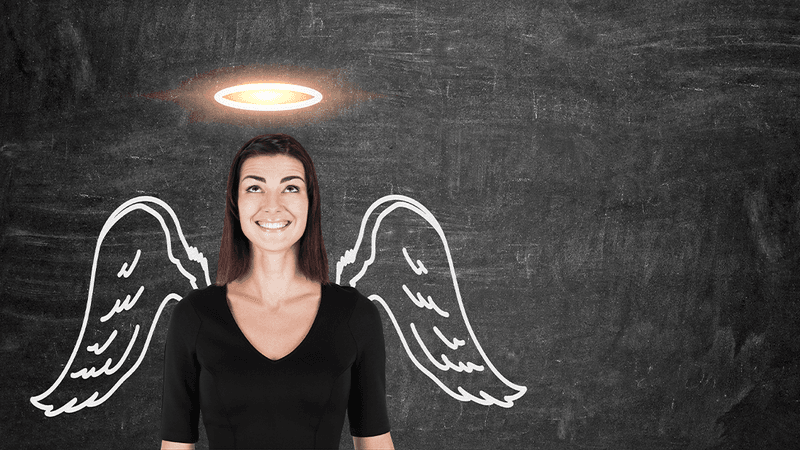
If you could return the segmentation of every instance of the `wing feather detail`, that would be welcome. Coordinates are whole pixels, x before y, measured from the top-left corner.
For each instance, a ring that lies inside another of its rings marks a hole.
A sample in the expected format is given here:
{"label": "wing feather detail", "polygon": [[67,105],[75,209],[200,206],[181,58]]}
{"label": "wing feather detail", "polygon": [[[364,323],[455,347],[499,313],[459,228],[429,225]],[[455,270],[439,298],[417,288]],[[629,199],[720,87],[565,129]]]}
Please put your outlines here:
{"label": "wing feather detail", "polygon": [[98,343],[88,346],[86,350],[89,352],[92,352],[98,355],[102,354],[114,340],[118,333],[118,330],[115,329],[104,344],[101,347]]}
{"label": "wing feather detail", "polygon": [[133,297],[129,294],[121,303],[119,299],[116,300],[115,304],[108,313],[100,318],[100,322],[105,322],[116,314],[129,310],[135,305],[144,291],[144,286],[141,286]]}
{"label": "wing feather detail", "polygon": [[134,345],[139,332],[140,326],[136,323],[133,335],[129,341],[125,351],[114,367],[110,367],[113,362],[112,358],[108,358],[103,366],[99,370],[95,367],[88,368],[83,368],[70,374],[70,378],[79,378],[86,379],[103,375],[112,375],[118,371],[122,366],[124,364]]}
{"label": "wing feather detail", "polygon": [[421,293],[417,292],[415,296],[406,285],[403,283],[402,288],[405,293],[411,300],[414,304],[421,308],[424,308],[432,310],[441,316],[447,318],[450,316],[449,312],[442,310],[433,300],[429,295],[427,299],[423,297]]}
{"label": "wing feather detail", "polygon": [[459,386],[454,390],[449,387],[416,358],[409,346],[402,331],[402,329],[387,303],[379,295],[370,295],[369,299],[376,302],[382,306],[398,332],[398,336],[411,361],[421,372],[427,376],[445,392],[453,398],[460,401],[467,402],[471,401],[485,406],[496,405],[507,408],[513,407],[513,401],[518,397],[506,396],[504,401],[497,399],[489,395],[482,391],[478,391],[481,397],[477,397],[471,394]]}
{"label": "wing feather detail", "polygon": [[460,339],[454,338],[451,341],[447,338],[442,333],[437,326],[433,326],[433,330],[435,334],[439,337],[446,346],[455,351],[459,347],[465,345],[465,341]]}
{"label": "wing feather detail", "polygon": [[428,349],[418,332],[414,323],[410,323],[410,327],[420,347],[431,362],[438,368],[443,371],[453,370],[457,372],[465,372],[470,373],[473,371],[484,371],[484,366],[473,363],[468,361],[467,363],[459,362],[457,365],[451,362],[447,356],[443,354],[441,356],[442,361],[440,362],[436,360]]}
{"label": "wing feather detail", "polygon": [[128,278],[134,270],[141,256],[141,249],[138,249],[134,258],[129,267],[127,262],[123,263],[121,268],[117,275],[118,278]]}
{"label": "wing feather detail", "polygon": [[416,260],[416,264],[409,255],[406,247],[403,247],[402,250],[404,256],[408,264],[412,269],[416,275],[421,275],[429,273],[427,269],[420,260]]}

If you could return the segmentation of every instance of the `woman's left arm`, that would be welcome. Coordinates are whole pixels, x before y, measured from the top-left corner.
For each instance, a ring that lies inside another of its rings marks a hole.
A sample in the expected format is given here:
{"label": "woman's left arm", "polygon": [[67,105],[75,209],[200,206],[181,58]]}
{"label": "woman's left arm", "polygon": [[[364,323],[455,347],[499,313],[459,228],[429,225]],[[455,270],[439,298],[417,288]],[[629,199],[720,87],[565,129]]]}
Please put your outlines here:
{"label": "woman's left arm", "polygon": [[353,437],[354,446],[355,450],[383,450],[385,449],[394,450],[393,442],[390,433],[388,432],[382,435],[367,437]]}
{"label": "woman's left arm", "polygon": [[351,317],[350,329],[359,351],[352,367],[350,393],[347,412],[354,444],[356,450],[394,449],[391,436],[386,397],[385,364],[385,344],[380,314],[375,304],[361,295]]}

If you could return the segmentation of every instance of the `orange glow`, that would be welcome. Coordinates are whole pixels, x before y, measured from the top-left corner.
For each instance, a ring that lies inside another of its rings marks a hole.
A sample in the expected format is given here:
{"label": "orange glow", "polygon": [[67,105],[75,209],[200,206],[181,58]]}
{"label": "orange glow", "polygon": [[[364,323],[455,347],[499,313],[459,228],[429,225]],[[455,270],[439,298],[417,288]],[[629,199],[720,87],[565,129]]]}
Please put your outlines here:
{"label": "orange glow", "polygon": [[[338,70],[312,69],[290,66],[278,66],[253,65],[245,66],[225,67],[197,75],[182,82],[180,86],[172,90],[142,94],[142,97],[174,102],[189,112],[188,122],[212,122],[251,127],[280,126],[294,126],[324,121],[337,116],[348,110],[366,105],[367,101],[384,96],[362,91],[349,82],[345,72]],[[253,89],[241,87],[247,85],[261,85]],[[264,89],[264,85],[272,86]]]}

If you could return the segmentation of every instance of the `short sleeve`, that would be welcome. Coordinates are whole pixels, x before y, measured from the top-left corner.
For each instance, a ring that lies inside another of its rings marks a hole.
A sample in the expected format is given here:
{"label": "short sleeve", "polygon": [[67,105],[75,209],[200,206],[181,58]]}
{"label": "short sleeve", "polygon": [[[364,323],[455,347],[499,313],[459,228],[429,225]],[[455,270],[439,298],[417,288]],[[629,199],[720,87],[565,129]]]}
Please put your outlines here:
{"label": "short sleeve", "polygon": [[191,443],[198,442],[198,426],[200,409],[198,389],[200,368],[195,351],[195,343],[201,322],[190,302],[191,293],[175,306],[169,323],[165,351],[163,390],[162,399],[162,416],[161,439],[169,441]]}
{"label": "short sleeve", "polygon": [[352,368],[350,395],[348,405],[348,416],[350,424],[350,432],[352,436],[366,437],[384,434],[390,431],[386,400],[385,363],[385,348],[383,328],[377,307],[370,301],[360,294],[350,321],[350,328],[358,347],[358,354]]}

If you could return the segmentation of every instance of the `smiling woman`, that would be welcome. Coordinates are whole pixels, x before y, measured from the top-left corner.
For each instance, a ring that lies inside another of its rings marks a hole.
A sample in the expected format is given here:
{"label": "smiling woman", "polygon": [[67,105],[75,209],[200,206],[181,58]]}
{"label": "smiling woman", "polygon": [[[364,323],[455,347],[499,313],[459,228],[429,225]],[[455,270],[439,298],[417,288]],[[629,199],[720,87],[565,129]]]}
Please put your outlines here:
{"label": "smiling woman", "polygon": [[232,162],[227,187],[226,208],[216,285],[189,293],[176,307],[170,320],[165,357],[165,372],[162,412],[162,448],[192,448],[197,440],[199,417],[201,410],[210,448],[338,448],[346,411],[349,417],[350,429],[356,449],[392,448],[385,397],[385,353],[382,326],[376,306],[356,290],[329,283],[327,258],[321,232],[319,190],[313,163],[301,145],[288,135],[269,135],[256,137],[241,148]]}

